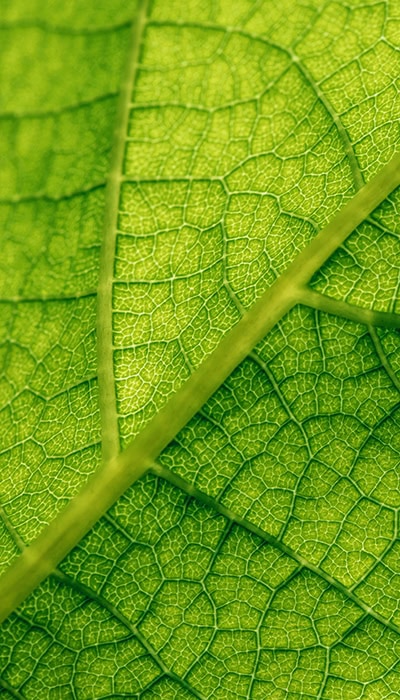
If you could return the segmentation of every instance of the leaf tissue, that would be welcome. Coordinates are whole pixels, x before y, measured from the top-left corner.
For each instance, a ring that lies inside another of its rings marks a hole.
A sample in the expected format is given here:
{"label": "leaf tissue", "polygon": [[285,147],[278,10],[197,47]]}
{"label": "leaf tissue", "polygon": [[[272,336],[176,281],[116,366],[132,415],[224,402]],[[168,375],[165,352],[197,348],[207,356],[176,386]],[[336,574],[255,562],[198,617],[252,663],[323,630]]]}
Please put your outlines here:
{"label": "leaf tissue", "polygon": [[0,385],[0,700],[192,700],[393,700],[400,697],[400,544],[398,538],[400,463],[400,166],[399,143],[400,7],[399,1],[243,0],[69,0],[3,0],[0,9],[1,128]]}

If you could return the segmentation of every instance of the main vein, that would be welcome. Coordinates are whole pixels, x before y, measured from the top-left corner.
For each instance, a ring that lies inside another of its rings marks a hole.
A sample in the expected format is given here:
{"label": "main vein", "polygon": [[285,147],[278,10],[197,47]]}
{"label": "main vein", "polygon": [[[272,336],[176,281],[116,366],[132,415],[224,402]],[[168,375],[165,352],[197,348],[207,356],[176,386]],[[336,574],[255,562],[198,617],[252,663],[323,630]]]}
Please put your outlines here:
{"label": "main vein", "polygon": [[[90,479],[82,490],[7,570],[0,580],[0,622],[6,618],[29,593],[56,568],[59,563],[131,484],[150,469],[161,452],[254,347],[285,314],[302,299],[305,288],[312,276],[349,235],[400,183],[400,154],[396,154],[388,164],[340,210],[336,216],[296,257],[281,276],[264,293],[225,336],[217,347],[122,453],[105,458],[101,467]],[[108,336],[111,341],[111,297],[104,301],[109,312]],[[112,360],[111,345],[108,352],[107,368]],[[108,435],[109,447],[115,444],[116,437],[111,440]],[[103,393],[103,402],[108,397]],[[114,404],[111,411],[115,414]]]}

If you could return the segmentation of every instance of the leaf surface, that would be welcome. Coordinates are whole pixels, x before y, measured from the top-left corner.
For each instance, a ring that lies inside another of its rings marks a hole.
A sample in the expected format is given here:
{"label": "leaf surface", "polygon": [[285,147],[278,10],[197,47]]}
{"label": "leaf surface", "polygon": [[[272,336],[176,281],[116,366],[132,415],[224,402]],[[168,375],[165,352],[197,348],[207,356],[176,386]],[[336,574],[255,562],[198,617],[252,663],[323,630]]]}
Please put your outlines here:
{"label": "leaf surface", "polygon": [[[1,324],[1,566],[4,571],[79,490],[104,459],[125,450],[194,373],[267,290],[355,193],[390,161],[398,142],[399,9],[395,3],[371,4],[236,2],[91,2],[62,6],[17,0],[2,6],[0,61],[7,79],[4,93],[0,214],[4,241],[0,264]],[[384,316],[399,311],[399,190],[395,190],[314,272],[310,285],[317,294],[297,299],[161,453],[156,464],[121,497],[32,595],[3,623],[0,644],[0,696],[8,698],[194,698],[353,699],[398,698],[400,645],[398,513],[399,496],[399,336]]]}

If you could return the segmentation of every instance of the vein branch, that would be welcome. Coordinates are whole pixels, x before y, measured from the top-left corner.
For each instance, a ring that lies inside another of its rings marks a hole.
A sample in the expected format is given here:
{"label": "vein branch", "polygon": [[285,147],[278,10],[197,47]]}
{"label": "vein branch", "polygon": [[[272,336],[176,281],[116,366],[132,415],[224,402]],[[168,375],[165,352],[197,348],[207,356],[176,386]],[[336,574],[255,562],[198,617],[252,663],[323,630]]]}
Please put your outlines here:
{"label": "vein branch", "polygon": [[0,502],[0,518],[3,522],[11,538],[18,549],[21,553],[25,548],[26,546],[24,542],[17,531],[12,524],[2,504]]}
{"label": "vein branch", "polygon": [[109,176],[106,189],[106,195],[102,245],[100,259],[97,317],[97,341],[99,384],[99,402],[102,431],[102,452],[105,462],[119,452],[119,439],[113,361],[112,300],[114,263],[121,180],[130,108],[132,87],[135,81],[144,24],[147,16],[148,0],[141,0],[137,18],[132,27],[131,45],[128,58],[126,74],[121,87],[112,158]]}
{"label": "vein branch", "polygon": [[203,700],[203,696],[186,681],[177,674],[170,670],[156,651],[151,644],[135,625],[114,605],[103,595],[94,591],[94,590],[83,583],[73,578],[58,568],[52,574],[53,578],[75,590],[86,598],[95,602],[101,607],[105,609],[127,629],[127,631],[134,635],[149,655],[158,666],[164,675],[170,678],[178,683],[200,700]]}
{"label": "vein branch", "polygon": [[394,189],[400,185],[400,152],[397,152],[392,158],[373,178],[352,197],[336,215],[296,257],[281,277],[295,275],[297,284],[303,289],[308,284],[315,273],[344,242],[356,227],[377,208],[380,203],[389,196]]}
{"label": "vein branch", "polygon": [[1,680],[0,678],[0,688],[3,688],[9,695],[18,700],[25,700],[26,695],[21,695],[19,691],[17,690],[12,686],[7,681],[2,678]]}
{"label": "vein branch", "polygon": [[305,287],[301,294],[299,302],[309,307],[331,314],[348,319],[352,321],[374,327],[393,328],[400,328],[400,315],[395,313],[383,312],[365,308],[351,304],[342,300],[338,300],[314,290],[309,287]]}
{"label": "vein branch", "polygon": [[235,513],[232,509],[225,506],[216,499],[203,492],[192,484],[159,463],[154,463],[152,467],[151,472],[183,491],[189,496],[211,508],[231,521],[256,535],[300,564],[301,567],[312,571],[359,606],[364,612],[400,635],[400,627],[377,613],[352,591],[321,568],[308,560],[276,537],[256,525],[246,518]]}
{"label": "vein branch", "polygon": [[382,366],[396,389],[400,392],[400,381],[396,375],[383,349],[381,340],[372,324],[368,328],[369,333],[378,356]]}

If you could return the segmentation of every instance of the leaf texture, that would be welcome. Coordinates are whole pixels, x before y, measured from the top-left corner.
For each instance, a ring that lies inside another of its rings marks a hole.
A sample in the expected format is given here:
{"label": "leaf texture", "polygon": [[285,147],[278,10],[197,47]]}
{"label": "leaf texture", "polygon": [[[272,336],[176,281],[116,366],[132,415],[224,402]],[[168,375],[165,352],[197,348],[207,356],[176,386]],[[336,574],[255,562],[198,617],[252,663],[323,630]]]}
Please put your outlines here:
{"label": "leaf texture", "polygon": [[[0,217],[2,221],[0,360],[1,569],[5,570],[85,483],[100,464],[128,447],[267,289],[346,202],[392,158],[398,143],[399,3],[271,2],[267,0],[160,2],[71,2],[64,8],[31,0],[12,0],[2,6],[0,63],[7,79],[2,101],[2,160]],[[0,697],[32,699],[171,698],[371,700],[400,696],[399,420],[399,336],[394,327],[375,328],[374,312],[399,313],[399,190],[395,190],[315,272],[310,283],[317,296],[301,299],[273,327],[162,452],[156,464],[121,497],[32,595],[3,623],[0,640]],[[341,301],[356,307],[349,321]],[[335,300],[328,314],[321,293]]]}

